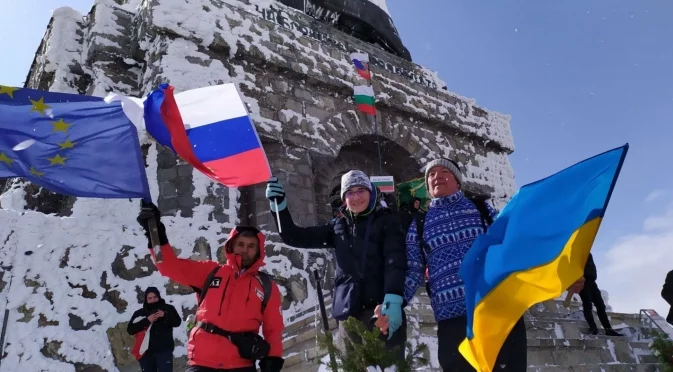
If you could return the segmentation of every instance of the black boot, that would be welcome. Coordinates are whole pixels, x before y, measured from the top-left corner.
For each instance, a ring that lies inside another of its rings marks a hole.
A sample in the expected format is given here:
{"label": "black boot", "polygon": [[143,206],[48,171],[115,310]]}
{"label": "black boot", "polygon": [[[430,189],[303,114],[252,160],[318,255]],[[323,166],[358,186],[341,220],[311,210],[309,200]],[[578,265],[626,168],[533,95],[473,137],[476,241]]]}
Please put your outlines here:
{"label": "black boot", "polygon": [[606,330],[605,328],[605,335],[608,336],[623,336],[623,335],[616,331],[611,328],[607,328]]}
{"label": "black boot", "polygon": [[587,334],[594,335],[598,335],[598,329],[596,328],[590,328],[589,333]]}

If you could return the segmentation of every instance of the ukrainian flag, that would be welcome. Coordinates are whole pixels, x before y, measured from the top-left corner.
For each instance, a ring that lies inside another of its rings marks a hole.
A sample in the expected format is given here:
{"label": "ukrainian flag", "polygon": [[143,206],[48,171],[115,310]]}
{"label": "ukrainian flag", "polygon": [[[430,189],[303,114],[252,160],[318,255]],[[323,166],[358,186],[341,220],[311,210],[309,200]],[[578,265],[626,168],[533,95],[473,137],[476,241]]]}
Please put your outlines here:
{"label": "ukrainian flag", "polygon": [[459,347],[461,353],[477,371],[488,372],[492,370],[499,352],[510,331],[526,310],[537,303],[557,297],[583,275],[585,264],[628,150],[626,145],[585,160],[542,180],[523,186],[504,208],[487,232],[476,240],[464,259],[460,273],[465,285],[468,324],[467,337]]}

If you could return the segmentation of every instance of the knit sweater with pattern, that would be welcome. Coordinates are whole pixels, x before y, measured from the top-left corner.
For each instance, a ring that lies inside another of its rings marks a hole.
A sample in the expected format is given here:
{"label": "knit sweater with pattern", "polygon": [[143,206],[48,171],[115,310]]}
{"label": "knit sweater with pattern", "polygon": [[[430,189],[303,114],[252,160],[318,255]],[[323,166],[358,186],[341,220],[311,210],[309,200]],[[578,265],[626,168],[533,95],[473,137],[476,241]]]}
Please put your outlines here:
{"label": "knit sweater with pattern", "polygon": [[[477,236],[484,233],[481,216],[474,203],[466,197],[459,191],[451,195],[440,198],[432,199],[430,206],[425,218],[423,237],[430,251],[427,256],[431,297],[431,304],[437,322],[461,316],[466,314],[464,294],[464,283],[458,274],[464,257]],[[416,223],[414,220],[409,228],[406,240],[408,267],[405,285],[405,298],[407,302],[412,299],[420,285],[424,283],[425,270],[426,266],[422,258],[418,242]],[[494,220],[498,212],[486,203],[490,215]]]}

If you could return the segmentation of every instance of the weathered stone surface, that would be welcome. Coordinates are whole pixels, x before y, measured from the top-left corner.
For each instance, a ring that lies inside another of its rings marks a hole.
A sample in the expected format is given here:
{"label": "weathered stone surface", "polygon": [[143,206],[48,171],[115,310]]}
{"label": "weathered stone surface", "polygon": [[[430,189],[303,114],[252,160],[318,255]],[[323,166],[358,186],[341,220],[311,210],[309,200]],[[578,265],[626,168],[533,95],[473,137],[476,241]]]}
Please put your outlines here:
{"label": "weathered stone surface", "polygon": [[102,324],[102,320],[99,319],[92,322],[85,323],[83,319],[77,315],[73,314],[68,314],[69,318],[69,325],[71,329],[76,330],[86,330],[91,329],[94,325],[98,325]]}
{"label": "weathered stone surface", "polygon": [[129,281],[133,281],[150,275],[157,270],[149,255],[146,256],[137,260],[135,266],[129,269],[126,266],[123,258],[128,257],[130,251],[134,249],[134,247],[128,246],[123,246],[118,254],[112,264],[112,273],[116,276]]}
{"label": "weathered stone surface", "polygon": [[136,360],[131,353],[131,349],[135,343],[135,338],[127,333],[128,322],[122,322],[111,328],[107,329],[106,333],[111,347],[111,351],[116,365],[120,367],[137,364]]}

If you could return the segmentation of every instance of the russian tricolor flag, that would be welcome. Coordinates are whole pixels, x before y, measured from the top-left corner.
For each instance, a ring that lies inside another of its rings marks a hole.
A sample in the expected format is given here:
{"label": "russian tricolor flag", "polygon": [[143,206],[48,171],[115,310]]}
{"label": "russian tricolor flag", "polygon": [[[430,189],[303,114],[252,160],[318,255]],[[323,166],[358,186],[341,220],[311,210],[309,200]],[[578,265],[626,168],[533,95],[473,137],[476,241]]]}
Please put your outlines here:
{"label": "russian tricolor flag", "polygon": [[250,119],[246,108],[234,84],[226,84],[200,88],[174,94],[174,87],[164,83],[157,89],[151,92],[144,102],[144,121],[147,132],[159,143],[170,148],[182,159],[212,179],[228,187],[240,187],[265,182],[272,176],[267,158],[253,123]]}
{"label": "russian tricolor flag", "polygon": [[369,66],[369,55],[364,53],[350,53],[350,57],[355,67],[358,74],[362,77],[367,80],[371,80],[371,74]]}

